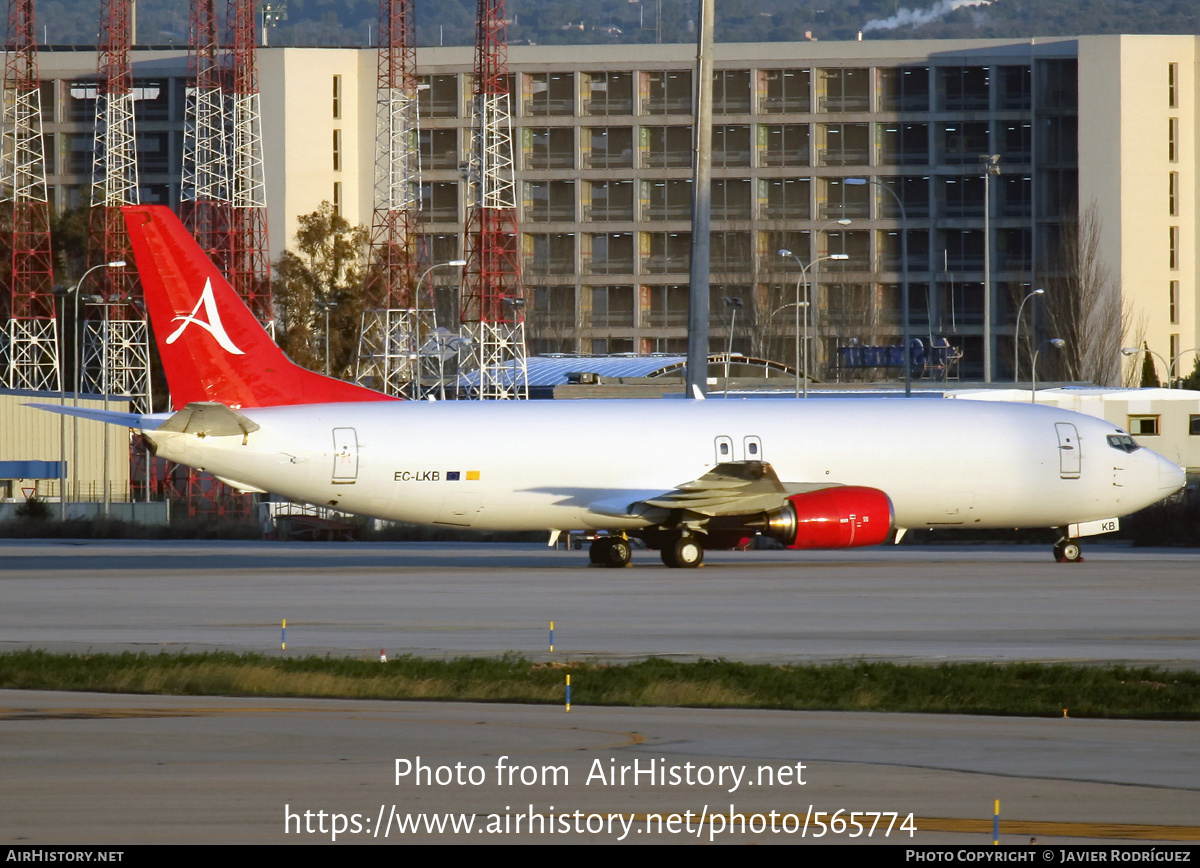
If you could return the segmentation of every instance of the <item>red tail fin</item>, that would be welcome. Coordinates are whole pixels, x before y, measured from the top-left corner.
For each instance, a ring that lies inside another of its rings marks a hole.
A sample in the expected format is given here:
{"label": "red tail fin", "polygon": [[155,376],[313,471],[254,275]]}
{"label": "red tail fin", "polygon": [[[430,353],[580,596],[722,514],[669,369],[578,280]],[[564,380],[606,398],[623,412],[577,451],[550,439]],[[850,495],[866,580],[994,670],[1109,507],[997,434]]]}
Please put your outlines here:
{"label": "red tail fin", "polygon": [[123,209],[149,315],[176,409],[197,401],[219,402],[234,408],[384,400],[392,400],[389,396],[300,368],[286,357],[171,211],[164,206],[128,206]]}

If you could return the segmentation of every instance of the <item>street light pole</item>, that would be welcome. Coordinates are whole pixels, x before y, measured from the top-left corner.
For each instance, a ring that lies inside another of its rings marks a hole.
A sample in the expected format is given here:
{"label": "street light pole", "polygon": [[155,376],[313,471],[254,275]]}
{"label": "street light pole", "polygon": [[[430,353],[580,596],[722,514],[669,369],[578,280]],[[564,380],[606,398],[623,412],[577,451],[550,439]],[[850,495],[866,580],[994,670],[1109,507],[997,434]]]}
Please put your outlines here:
{"label": "street light pole", "polygon": [[[65,450],[66,414],[60,412],[60,446],[59,481],[60,521],[66,521],[66,489]],[[60,407],[65,408],[65,371],[66,357],[62,347],[62,330],[55,334],[58,347],[60,392]],[[57,286],[53,289],[60,300],[59,329],[65,320],[66,298],[69,291],[66,287]]]}
{"label": "street light pole", "polygon": [[[803,386],[803,398],[808,398],[808,345],[809,341],[808,328],[808,310],[810,303],[807,269],[822,261],[830,260],[841,261],[849,259],[848,254],[833,254],[815,259],[806,265],[796,254],[785,248],[776,252],[782,257],[793,259],[801,266],[796,288],[795,312],[796,358],[796,383],[795,396],[798,400],[801,396],[801,343],[800,308],[804,307]],[[804,286],[804,303],[799,299],[802,281]]]}
{"label": "street light pole", "polygon": [[[126,265],[124,259],[105,263],[101,263],[86,270],[77,283],[63,292],[63,311],[65,316],[65,296],[73,296],[72,342],[75,366],[73,407],[78,410],[81,383],[82,349],[78,327],[79,315],[79,289],[90,274],[102,268],[120,268]],[[75,500],[78,501],[78,415],[73,415],[72,420],[73,451],[72,458],[72,483]],[[65,425],[60,423],[60,461],[65,464]],[[60,401],[65,405],[65,395],[61,390],[65,382],[65,373],[60,378]],[[60,498],[64,501],[61,512],[65,520],[65,491]],[[65,365],[65,353],[60,352],[60,365]],[[62,482],[65,489],[65,473],[62,473]],[[61,422],[65,424],[65,417]]]}
{"label": "street light pole", "polygon": [[[420,358],[421,341],[420,336],[420,301],[421,287],[426,277],[438,267],[463,267],[467,264],[466,260],[459,259],[431,265],[419,277],[414,287],[414,314],[413,333],[415,372],[415,387],[413,391],[413,398],[420,398],[421,371]],[[436,300],[434,300],[434,309],[436,327]]]}
{"label": "street light pole", "polygon": [[1171,379],[1169,385],[1177,381],[1181,383],[1183,378],[1177,375],[1176,366],[1179,360],[1186,354],[1200,350],[1200,347],[1183,350],[1175,355],[1172,361],[1170,369]]}
{"label": "street light pole", "polygon": [[984,253],[984,324],[983,328],[984,348],[984,383],[993,382],[992,343],[992,295],[990,255],[991,247],[990,222],[990,178],[1001,174],[999,163],[1000,155],[980,155],[985,184],[984,215],[985,246]]}
{"label": "street light pole", "polygon": [[731,316],[728,340],[728,347],[726,356],[724,394],[723,399],[727,399],[730,388],[730,371],[733,339],[736,320],[736,314],[738,310],[743,308],[743,303],[740,298],[727,296],[723,299],[726,306],[731,312]]}
{"label": "street light pole", "polygon": [[330,324],[330,310],[337,307],[337,303],[330,301],[318,301],[315,306],[324,312],[324,373],[327,378],[330,374],[330,366],[329,362],[330,350],[330,340],[329,336]]}
{"label": "street light pole", "polygon": [[1065,340],[1058,338],[1053,338],[1041,342],[1033,355],[1031,363],[1032,378],[1031,381],[1031,403],[1036,403],[1036,369],[1037,359],[1041,349],[1048,344],[1057,349],[1061,349],[1065,344]]}
{"label": "street light pole", "polygon": [[898,194],[890,187],[875,178],[844,178],[843,183],[854,186],[870,184],[886,191],[892,196],[900,210],[901,220],[902,295],[902,314],[903,346],[902,357],[904,370],[905,396],[911,397],[911,374],[910,317],[908,263],[907,219],[905,206]]}
{"label": "street light pole", "polygon": [[1120,351],[1123,356],[1128,357],[1141,353],[1148,353],[1156,357],[1163,362],[1164,366],[1168,374],[1168,388],[1170,388],[1171,379],[1173,378],[1174,367],[1174,363],[1168,364],[1167,360],[1159,353],[1148,349],[1148,347],[1124,347]]}
{"label": "street light pole", "polygon": [[[811,279],[812,298],[810,299],[812,312],[811,320],[812,342],[817,344],[817,352],[813,353],[811,349],[806,349],[806,362],[812,362],[819,370],[820,358],[820,329],[818,320],[821,308],[819,302],[820,291],[819,284],[819,269],[816,265],[824,259],[818,257],[813,263]],[[833,225],[838,225],[844,228],[851,225],[852,220],[848,218],[843,218],[828,222],[817,230],[815,238],[815,247],[814,252],[820,257],[820,242],[821,234],[825,233],[827,238],[829,228]],[[807,324],[805,330],[807,335],[809,328]]]}
{"label": "street light pole", "polygon": [[1024,305],[1031,297],[1044,295],[1044,289],[1038,288],[1028,294],[1023,298],[1018,310],[1016,321],[1014,340],[1014,372],[1013,381],[1015,385],[1019,380],[1019,335],[1021,324],[1021,319]]}

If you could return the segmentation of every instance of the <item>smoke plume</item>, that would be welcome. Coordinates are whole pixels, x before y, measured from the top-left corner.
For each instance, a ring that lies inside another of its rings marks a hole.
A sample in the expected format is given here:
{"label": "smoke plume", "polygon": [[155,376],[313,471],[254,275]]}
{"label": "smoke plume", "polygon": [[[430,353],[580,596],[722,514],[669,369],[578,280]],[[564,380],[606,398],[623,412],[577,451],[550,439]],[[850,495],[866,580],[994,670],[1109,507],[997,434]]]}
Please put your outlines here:
{"label": "smoke plume", "polygon": [[872,19],[863,26],[862,31],[883,30],[890,30],[902,27],[915,27],[930,23],[960,8],[991,5],[994,0],[940,0],[927,9],[912,9],[905,7],[900,9],[897,14],[885,19]]}

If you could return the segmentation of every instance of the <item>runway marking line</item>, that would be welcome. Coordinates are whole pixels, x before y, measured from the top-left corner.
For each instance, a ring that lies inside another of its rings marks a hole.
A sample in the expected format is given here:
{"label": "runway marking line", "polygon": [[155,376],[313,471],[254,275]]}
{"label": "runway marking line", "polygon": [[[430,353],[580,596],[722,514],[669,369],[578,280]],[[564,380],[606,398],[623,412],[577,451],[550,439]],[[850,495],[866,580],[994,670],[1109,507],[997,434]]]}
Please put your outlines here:
{"label": "runway marking line", "polygon": [[[1000,826],[1001,835],[1064,837],[1077,837],[1136,840],[1200,841],[1200,826],[1168,826],[1088,822],[1024,821],[1002,820]],[[915,818],[914,822],[920,832],[929,831],[975,833],[990,835],[992,831],[992,819]]]}
{"label": "runway marking line", "polygon": [[[1200,840],[1200,826],[1162,826],[1110,823],[1031,821],[1002,821],[1000,834],[1010,836],[1074,837],[1119,840],[1155,840],[1180,842]],[[913,822],[918,834],[926,832],[946,832],[986,835],[990,840],[993,820],[913,817]],[[612,816],[619,816],[628,821],[643,824],[647,823],[651,815],[646,813],[624,814],[612,811]],[[733,821],[730,815],[710,812],[699,824],[710,825],[718,819],[723,819],[728,829]],[[747,810],[744,814],[762,816],[762,812]],[[832,839],[846,836],[829,834]]]}
{"label": "runway marking line", "polygon": [[[311,707],[285,708],[258,707],[232,708],[200,708],[169,709],[127,708],[92,709],[76,708],[41,709],[37,708],[0,708],[0,720],[78,720],[95,719],[100,720],[235,716],[246,714],[292,714],[301,713],[346,714],[345,709],[330,709]],[[604,750],[645,744],[645,736],[640,733],[576,727],[571,727],[571,731],[612,736],[623,739],[610,744],[588,745],[589,750]],[[395,721],[395,716],[381,713],[368,714],[349,714],[350,719]],[[479,722],[442,721],[446,726],[478,726]],[[488,725],[528,730],[534,728],[527,724],[493,724]],[[560,732],[559,727],[551,725],[545,728]],[[523,756],[542,751],[524,751]],[[550,747],[545,750],[558,750]]]}

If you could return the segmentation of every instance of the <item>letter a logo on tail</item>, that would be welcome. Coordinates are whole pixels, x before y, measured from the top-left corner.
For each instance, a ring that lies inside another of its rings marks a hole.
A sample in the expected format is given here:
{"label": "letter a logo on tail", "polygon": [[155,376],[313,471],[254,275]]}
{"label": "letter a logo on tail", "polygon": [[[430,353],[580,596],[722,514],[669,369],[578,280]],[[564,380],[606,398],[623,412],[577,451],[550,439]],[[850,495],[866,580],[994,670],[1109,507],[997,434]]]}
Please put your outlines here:
{"label": "letter a logo on tail", "polygon": [[[189,316],[175,316],[172,322],[183,321],[181,326],[165,340],[168,345],[175,343],[190,323],[194,323],[209,332],[223,349],[234,355],[244,354],[231,340],[226,333],[221,321],[214,297],[210,278],[209,278],[200,297]],[[205,319],[200,319],[196,316],[203,306]]]}

